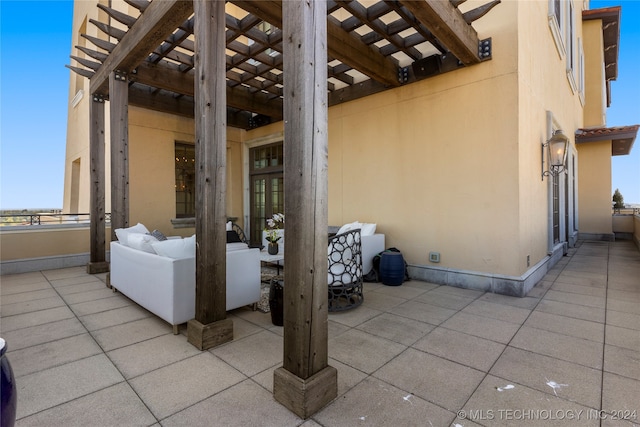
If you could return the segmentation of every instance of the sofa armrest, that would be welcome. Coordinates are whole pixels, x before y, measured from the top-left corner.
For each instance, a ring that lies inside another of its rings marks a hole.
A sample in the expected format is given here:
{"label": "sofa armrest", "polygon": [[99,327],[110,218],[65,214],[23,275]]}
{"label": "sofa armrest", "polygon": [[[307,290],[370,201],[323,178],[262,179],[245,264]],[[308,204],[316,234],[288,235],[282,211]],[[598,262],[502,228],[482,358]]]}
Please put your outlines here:
{"label": "sofa armrest", "polygon": [[363,271],[365,275],[370,272],[373,267],[373,257],[377,254],[385,250],[385,234],[375,234],[373,235],[362,236],[361,240],[362,242],[362,249]]}

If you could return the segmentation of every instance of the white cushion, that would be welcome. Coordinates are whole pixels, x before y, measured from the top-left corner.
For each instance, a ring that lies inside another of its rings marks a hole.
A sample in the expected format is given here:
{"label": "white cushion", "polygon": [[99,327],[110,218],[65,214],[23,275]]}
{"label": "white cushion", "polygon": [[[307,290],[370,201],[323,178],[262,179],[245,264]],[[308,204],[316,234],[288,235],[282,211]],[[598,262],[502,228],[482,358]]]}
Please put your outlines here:
{"label": "white cushion", "polygon": [[248,245],[246,243],[240,242],[235,242],[231,243],[227,243],[226,246],[226,252],[230,252],[238,250],[248,249]]}
{"label": "white cushion", "polygon": [[369,236],[375,234],[376,228],[376,224],[374,223],[362,223],[361,230],[361,236]]}
{"label": "white cushion", "polygon": [[231,220],[230,222],[229,220],[226,224],[226,231],[233,231],[232,224]]}
{"label": "white cushion", "polygon": [[129,233],[127,241],[129,246],[133,249],[141,250],[146,252],[155,254],[156,253],[152,246],[152,243],[160,241],[153,236],[148,234],[136,233]]}
{"label": "white cushion", "polygon": [[158,255],[176,259],[188,258],[195,257],[196,240],[195,235],[182,239],[171,239],[164,241],[154,242],[150,244]]}
{"label": "white cushion", "polygon": [[339,230],[337,234],[341,234],[355,229],[361,229],[363,224],[357,221],[351,223],[349,223],[342,226]]}
{"label": "white cushion", "polygon": [[120,228],[115,230],[115,233],[119,242],[125,246],[129,246],[128,241],[129,234],[146,234],[150,232],[143,224],[139,223],[133,226],[126,228]]}

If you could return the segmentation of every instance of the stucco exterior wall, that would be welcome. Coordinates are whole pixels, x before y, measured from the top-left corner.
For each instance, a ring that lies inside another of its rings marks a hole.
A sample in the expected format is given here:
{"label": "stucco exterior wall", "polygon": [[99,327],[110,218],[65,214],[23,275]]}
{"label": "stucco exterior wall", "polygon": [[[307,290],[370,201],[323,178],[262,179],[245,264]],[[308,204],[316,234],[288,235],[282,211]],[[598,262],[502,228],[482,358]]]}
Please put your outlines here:
{"label": "stucco exterior wall", "polygon": [[580,228],[580,234],[610,235],[613,233],[611,211],[612,204],[611,185],[611,141],[593,142],[578,145],[578,149],[580,158],[579,171],[581,182],[579,190]]}
{"label": "stucco exterior wall", "polygon": [[[90,250],[89,227],[42,227],[32,226],[21,230],[4,228],[0,232],[0,261],[7,261],[88,253]],[[107,226],[107,236],[110,230]],[[105,249],[108,250],[108,242]]]}
{"label": "stucco exterior wall", "polygon": [[[550,176],[542,178],[543,166],[543,155],[542,146],[549,138],[553,129],[561,129],[570,139],[567,158],[568,170],[559,177],[562,190],[560,205],[562,218],[565,210],[565,198],[571,207],[575,199],[573,180],[578,177],[572,167],[578,163],[574,139],[574,130],[583,126],[583,108],[580,98],[578,85],[573,86],[567,74],[568,52],[565,39],[564,50],[555,44],[548,17],[549,3],[541,1],[518,2],[518,69],[519,83],[518,87],[519,155],[519,205],[518,218],[520,243],[518,257],[518,264],[525,267],[528,258],[530,266],[543,259],[552,249],[553,241],[550,235],[552,224],[550,198],[552,190]],[[561,240],[574,235],[578,216],[570,209],[568,213],[570,217],[569,224],[561,220]],[[582,2],[572,2],[576,23],[581,22]],[[575,27],[575,48],[582,36],[580,24]],[[576,60],[573,73],[574,81],[579,81],[579,68]],[[545,158],[544,171],[549,168]]]}
{"label": "stucco exterior wall", "polygon": [[585,56],[585,67],[586,71],[585,80],[586,94],[585,92],[586,101],[584,111],[584,127],[597,127],[606,125],[606,109],[607,107],[604,62],[604,45],[601,20],[584,21],[583,28]]}

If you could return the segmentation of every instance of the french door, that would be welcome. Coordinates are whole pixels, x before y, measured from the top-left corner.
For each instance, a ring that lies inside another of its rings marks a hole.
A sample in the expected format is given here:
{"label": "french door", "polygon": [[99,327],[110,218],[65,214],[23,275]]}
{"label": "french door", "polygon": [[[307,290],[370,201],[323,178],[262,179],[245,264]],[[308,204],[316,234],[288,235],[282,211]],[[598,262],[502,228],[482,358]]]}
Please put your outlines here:
{"label": "french door", "polygon": [[284,213],[284,198],[283,145],[279,143],[252,148],[250,153],[250,241],[254,244],[260,244],[262,240],[262,232],[266,226],[266,220],[276,213]]}

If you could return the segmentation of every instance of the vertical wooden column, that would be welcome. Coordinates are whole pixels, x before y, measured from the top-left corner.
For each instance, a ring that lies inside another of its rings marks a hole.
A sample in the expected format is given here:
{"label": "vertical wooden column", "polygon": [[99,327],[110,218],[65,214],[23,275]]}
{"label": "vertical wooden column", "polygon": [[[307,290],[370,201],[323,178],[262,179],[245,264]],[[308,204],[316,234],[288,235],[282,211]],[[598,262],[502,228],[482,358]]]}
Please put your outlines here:
{"label": "vertical wooden column", "polygon": [[226,317],[226,122],[225,0],[194,0],[195,72],[196,179],[196,302],[195,319],[188,321],[188,341],[201,350],[213,347],[231,340],[233,336],[233,322]]}
{"label": "vertical wooden column", "polygon": [[116,240],[115,229],[129,227],[129,193],[128,146],[128,83],[126,74],[119,71],[115,71],[109,75],[110,115],[111,191],[111,241]]}
{"label": "vertical wooden column", "polygon": [[105,110],[104,99],[100,96],[92,95],[90,106],[90,178],[91,182],[90,191],[90,260],[87,266],[87,273],[95,274],[108,271],[110,265],[106,262],[105,241],[105,128]]}
{"label": "vertical wooden column", "polygon": [[328,154],[327,127],[327,70],[326,1],[322,0],[283,1],[284,109],[285,165],[286,235],[285,243],[286,271],[284,290],[284,349],[283,366],[274,372],[274,398],[302,418],[308,418],[337,396],[337,370],[328,365],[327,342],[328,338],[327,231]]}

